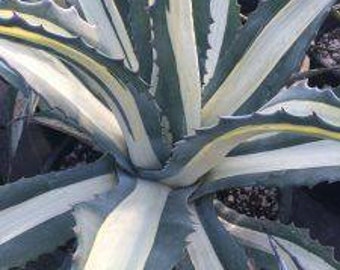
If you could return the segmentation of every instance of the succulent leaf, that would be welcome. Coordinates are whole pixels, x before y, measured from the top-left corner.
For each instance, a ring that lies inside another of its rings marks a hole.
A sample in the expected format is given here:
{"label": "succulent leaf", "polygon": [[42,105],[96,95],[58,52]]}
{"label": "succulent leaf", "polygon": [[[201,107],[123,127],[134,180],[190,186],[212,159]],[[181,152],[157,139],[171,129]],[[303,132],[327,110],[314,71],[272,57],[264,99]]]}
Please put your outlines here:
{"label": "succulent leaf", "polygon": [[[1,186],[1,210],[0,225],[1,223],[0,238],[0,255],[1,267],[5,269],[16,266],[20,266],[27,261],[36,257],[43,253],[54,250],[57,246],[64,243],[73,236],[72,231],[73,220],[70,212],[72,208],[72,206],[82,201],[91,199],[95,194],[99,194],[107,191],[112,188],[114,181],[114,177],[112,171],[108,172],[109,167],[107,163],[102,161],[86,168],[77,168],[66,171],[44,175],[18,181],[12,184]],[[92,169],[98,169],[96,172]]]}
{"label": "succulent leaf", "polygon": [[[74,7],[66,9],[59,6],[52,0],[42,0],[34,2],[30,2],[19,0],[4,0],[0,2],[0,9],[5,10],[13,10],[30,20],[42,25],[48,30],[47,22],[50,22],[56,25],[60,26],[59,31],[55,31],[56,33],[65,34],[65,30],[71,34],[82,38],[92,46],[96,46],[98,43],[98,39],[95,26],[91,25],[81,18],[77,11]],[[56,26],[51,28],[56,29]],[[50,23],[49,26],[53,26]],[[60,29],[65,29],[64,31]]]}
{"label": "succulent leaf", "polygon": [[[333,0],[322,1],[314,0],[307,3],[296,0],[289,1],[285,0],[279,1],[265,1],[263,5],[262,14],[258,13],[258,18],[255,17],[253,24],[249,19],[249,24],[248,31],[252,31],[245,42],[235,41],[236,52],[230,49],[228,57],[230,60],[226,67],[218,70],[224,78],[211,81],[212,87],[207,86],[202,113],[202,124],[207,126],[217,122],[218,116],[225,115],[230,115],[236,112],[254,93],[268,77],[270,77],[272,72],[277,73],[276,67],[280,67],[280,62],[288,51],[299,41],[305,43],[306,38],[309,40],[313,37],[316,29],[333,3]],[[285,64],[286,68],[282,70],[291,74],[292,70],[292,66]],[[301,9],[305,9],[308,16],[300,16]],[[303,36],[306,30],[310,33],[307,38]],[[261,52],[262,48],[267,48],[265,55]],[[277,91],[284,85],[284,81],[281,86],[275,91]],[[245,33],[239,37],[245,38]],[[300,52],[305,50],[305,48],[300,48]],[[281,71],[280,76],[285,76]],[[294,34],[290,31],[294,28]],[[243,79],[240,81],[240,75]]]}
{"label": "succulent leaf", "polygon": [[[76,207],[75,215],[77,222],[76,232],[80,232],[80,245],[75,256],[75,265],[77,269],[85,269],[95,260],[100,259],[89,252],[93,243],[98,245],[97,252],[103,253],[100,247],[107,240],[100,238],[105,225],[111,219],[117,215],[119,216],[119,221],[110,229],[115,228],[121,233],[116,232],[111,240],[110,248],[106,255],[110,255],[111,261],[103,260],[100,266],[114,268],[117,264],[121,267],[131,267],[131,265],[145,269],[170,269],[178,263],[183,256],[186,244],[186,236],[193,231],[190,217],[190,213],[187,207],[182,206],[187,204],[191,190],[184,190],[174,191],[169,193],[169,189],[161,186],[140,180],[133,179],[124,174],[120,174],[118,186],[111,192],[105,195],[100,196],[91,202],[84,203]],[[138,202],[138,208],[142,211],[149,209],[149,213],[142,216],[134,210],[127,211],[121,209],[135,207]],[[121,252],[132,252],[133,249],[135,261],[129,258],[116,251],[121,249]],[[146,230],[142,233],[132,233],[138,230],[142,230]],[[139,244],[132,244],[137,240]],[[121,223],[123,226],[114,226]],[[119,245],[119,249],[113,247]],[[131,211],[136,214],[131,215]],[[102,255],[97,253],[97,257]],[[108,235],[106,231],[105,238]],[[132,218],[134,221],[130,222]]]}
{"label": "succulent leaf", "polygon": [[23,81],[19,74],[15,72],[4,62],[0,62],[0,74],[3,79],[11,86],[8,93],[6,103],[6,108],[8,111],[7,119],[5,119],[7,132],[10,138],[10,143],[8,149],[9,158],[12,159],[15,155],[23,132],[24,126],[28,119],[33,115],[38,99],[35,94],[30,92],[28,85]]}
{"label": "succulent leaf", "polygon": [[147,8],[148,6],[148,0],[129,0],[130,5],[129,12],[129,17],[133,42],[136,54],[139,61],[139,72],[141,77],[147,82],[151,82],[151,77],[153,66],[153,55],[151,41],[151,20],[149,12]]}
{"label": "succulent leaf", "polygon": [[143,268],[152,249],[153,243],[157,233],[160,220],[170,189],[164,186],[154,183],[148,181],[138,180],[136,187],[133,192],[118,205],[106,218],[98,232],[84,269],[91,269],[95,268],[104,269],[136,269]]}
{"label": "succulent leaf", "polygon": [[[96,80],[104,87],[114,103],[113,110],[128,142],[129,151],[133,162],[139,167],[155,167],[159,166],[160,162],[155,152],[164,156],[165,149],[161,150],[163,147],[161,129],[159,126],[159,114],[157,106],[150,96],[146,89],[146,85],[130,72],[123,67],[117,62],[104,57],[88,47],[78,39],[68,39],[55,36],[35,27],[30,26],[24,21],[15,16],[8,19],[2,19],[3,24],[0,30],[0,34],[7,38],[14,37],[18,42],[22,41],[31,42],[39,47],[42,46],[47,50],[51,50],[55,53],[64,57],[69,61],[76,64]],[[18,25],[20,34],[16,33],[16,28],[5,26],[8,25]],[[139,150],[143,152],[143,158],[138,154]],[[78,51],[81,47],[84,53]],[[145,157],[146,153],[148,153],[148,158]],[[154,151],[154,146],[158,151]]]}
{"label": "succulent leaf", "polygon": [[76,232],[78,241],[78,246],[74,256],[72,269],[84,269],[85,266],[95,240],[97,232],[98,232],[105,219],[126,197],[130,195],[136,187],[136,183],[135,179],[131,178],[120,172],[118,175],[118,183],[113,190],[98,196],[93,200],[76,205],[74,208],[73,214],[75,218],[76,224],[74,231]]}
{"label": "succulent leaf", "polygon": [[180,260],[185,254],[185,249],[187,245],[189,235],[194,231],[193,225],[192,223],[190,209],[188,203],[188,199],[194,189],[190,188],[188,189],[183,189],[172,191],[169,194],[160,221],[158,231],[156,235],[153,247],[146,263],[146,269],[153,269],[157,268],[162,269],[172,269]]}
{"label": "succulent leaf", "polygon": [[[70,134],[109,154],[106,160],[62,172],[33,177],[0,187],[0,269],[21,266],[28,260],[53,249],[74,235],[71,229],[76,218],[75,232],[79,240],[72,267],[68,261],[62,269],[192,269],[252,269],[269,266],[275,269],[340,269],[330,249],[310,239],[308,232],[293,226],[243,217],[217,203],[218,218],[213,206],[213,193],[227,187],[262,186],[277,186],[284,189],[302,185],[313,186],[323,181],[334,182],[339,180],[340,141],[339,100],[332,91],[310,88],[303,82],[281,90],[293,72],[298,69],[307,48],[335,0],[280,0],[262,1],[257,9],[242,27],[237,0],[99,0],[2,0],[0,4],[0,76],[18,91],[9,96],[11,115],[20,118],[33,114],[39,97],[39,111],[32,120]],[[12,141],[11,150],[16,148],[24,121],[11,122]]]}
{"label": "succulent leaf", "polygon": [[99,43],[97,47],[105,54],[114,59],[124,60],[125,65],[131,70],[135,72],[138,71],[139,67],[138,61],[134,52],[132,44],[129,36],[121,16],[114,1],[108,0],[99,1],[85,0],[75,0],[88,22],[96,26],[96,30],[99,36]]}
{"label": "succulent leaf", "polygon": [[140,172],[146,177],[157,179],[172,186],[183,186],[192,184],[202,176],[223,161],[228,153],[239,144],[256,135],[274,132],[282,132],[297,133],[322,138],[339,139],[339,128],[328,124],[324,122],[315,114],[304,117],[297,117],[288,114],[281,110],[269,115],[258,113],[246,116],[232,117],[227,117],[221,118],[218,124],[214,127],[197,130],[196,135],[188,137],[177,144],[168,163],[163,170],[157,171],[147,170]]}
{"label": "succulent leaf", "polygon": [[225,161],[214,168],[204,177],[208,183],[202,185],[195,193],[195,198],[203,196],[205,194],[211,193],[228,188],[236,187],[257,186],[277,187],[304,186],[312,187],[320,183],[325,182],[333,183],[339,181],[340,164],[339,143],[326,140],[304,144],[255,154],[243,155],[235,157],[226,157]]}
{"label": "succulent leaf", "polygon": [[109,152],[118,153],[119,160],[125,160],[124,155],[127,151],[122,132],[116,119],[113,114],[96,99],[78,80],[73,74],[68,71],[61,61],[44,52],[22,45],[1,39],[0,44],[0,53],[9,63],[10,67],[20,73],[24,81],[40,96],[45,100],[51,109],[59,111],[78,125],[83,127],[91,137],[100,144],[105,144],[106,149],[112,148]]}
{"label": "succulent leaf", "polygon": [[61,119],[54,116],[56,115],[50,116],[52,115],[45,116],[39,112],[39,113],[35,115],[32,119],[32,121],[42,126],[44,126],[58,131],[71,136],[86,144],[97,147],[96,146],[95,144],[92,140],[90,136],[89,136],[84,132],[79,131],[78,127],[74,127],[71,122],[64,117],[63,120],[59,120]]}
{"label": "succulent leaf", "polygon": [[[210,31],[208,39],[210,50],[207,51],[207,60],[205,64],[207,72],[204,78],[204,84],[207,85],[209,81],[214,75],[215,71],[219,72],[220,69],[223,68],[224,55],[228,52],[230,48],[232,43],[235,39],[236,33],[241,28],[240,15],[240,9],[238,4],[236,0],[211,0],[211,17],[213,21],[210,27]],[[203,13],[202,10],[198,16],[202,16],[201,14]],[[207,0],[202,2],[208,2]],[[204,29],[202,26],[199,27]]]}
{"label": "succulent leaf", "polygon": [[263,113],[271,113],[281,108],[285,110],[289,113],[293,115],[300,116],[305,116],[310,114],[314,112],[321,118],[325,121],[333,125],[339,125],[340,123],[339,115],[340,111],[340,100],[334,93],[331,89],[324,89],[312,88],[307,85],[307,81],[303,81],[289,88],[285,88],[269,102],[259,110]]}
{"label": "succulent leaf", "polygon": [[[275,245],[280,247],[279,252],[281,256],[281,260],[285,260],[291,263],[294,263],[297,270],[299,265],[304,269],[311,269],[315,268],[320,269],[340,269],[339,263],[334,260],[333,250],[329,247],[325,247],[315,240],[311,239],[309,232],[305,229],[298,228],[293,225],[286,225],[273,221],[262,220],[251,218],[238,214],[234,211],[223,206],[220,202],[216,202],[215,205],[219,214],[223,218],[221,221],[229,232],[238,239],[243,245],[274,255],[273,249],[270,243],[270,239],[273,239]],[[282,258],[284,255],[286,258]]]}
{"label": "succulent leaf", "polygon": [[211,46],[208,41],[208,37],[213,20],[211,12],[211,8],[212,2],[211,0],[195,0],[197,1],[192,1],[193,17],[197,50],[198,59],[199,65],[201,85],[204,81],[204,77],[207,72],[206,67],[207,56],[207,52]]}
{"label": "succulent leaf", "polygon": [[273,134],[260,135],[260,137],[255,137],[241,144],[231,151],[228,155],[229,157],[250,154],[278,149],[312,142],[320,140],[319,138],[313,137],[306,135],[297,134],[289,133],[275,133]]}
{"label": "succulent leaf", "polygon": [[[207,189],[216,190],[246,183],[280,186],[306,185],[311,186],[324,181],[334,182],[338,180],[337,176],[339,163],[338,146],[336,142],[324,140],[320,140],[312,142],[310,138],[302,137],[281,136],[279,141],[277,134],[269,139],[269,145],[266,145],[266,149],[262,149],[258,141],[263,140],[268,141],[268,137],[263,139],[255,140],[243,146],[243,154],[239,155],[226,156],[224,161],[211,170],[205,177],[211,182],[224,179],[223,183],[210,184]],[[286,111],[297,116],[304,117],[315,113],[324,121],[333,125],[339,125],[338,115],[339,115],[340,102],[336,95],[330,90],[320,90],[316,88],[311,88],[306,85],[306,82],[302,82],[291,87],[283,90],[273,99],[261,109],[261,113],[270,114],[282,108]]]}
{"label": "succulent leaf", "polygon": [[191,218],[194,224],[194,228],[195,232],[188,236],[188,245],[187,249],[192,266],[193,264],[193,269],[197,269],[201,270],[211,268],[218,270],[223,270],[223,266],[220,261],[212,244],[198,216],[195,207],[192,210],[193,213]]}
{"label": "succulent leaf", "polygon": [[54,189],[77,183],[77,182],[92,178],[102,174],[105,174],[113,170],[113,165],[112,160],[105,158],[91,164],[78,166],[78,167],[58,172],[53,172],[48,174],[40,175],[30,178],[23,178],[12,183],[0,186],[0,210],[3,210],[7,208],[23,202],[37,196]]}
{"label": "succulent leaf", "polygon": [[[225,229],[218,219],[215,211],[213,206],[212,197],[208,196],[199,200],[195,202],[196,207],[195,208],[202,226],[206,233],[208,237],[216,255],[222,267],[221,269],[235,270],[248,269],[247,264],[247,257],[244,248],[238,244],[236,240]],[[204,253],[199,255],[203,257],[202,260],[206,261]],[[189,255],[191,250],[189,247]],[[202,267],[201,267],[201,269],[207,269]],[[209,263],[207,259],[207,264]]]}
{"label": "succulent leaf", "polygon": [[152,21],[152,29],[154,34],[154,38],[152,42],[156,51],[156,63],[160,70],[156,92],[156,97],[165,114],[169,119],[171,130],[175,140],[177,140],[188,134],[193,134],[195,128],[200,126],[201,86],[200,81],[197,51],[195,39],[194,24],[192,16],[192,0],[177,1],[171,0],[159,0],[150,9]]}

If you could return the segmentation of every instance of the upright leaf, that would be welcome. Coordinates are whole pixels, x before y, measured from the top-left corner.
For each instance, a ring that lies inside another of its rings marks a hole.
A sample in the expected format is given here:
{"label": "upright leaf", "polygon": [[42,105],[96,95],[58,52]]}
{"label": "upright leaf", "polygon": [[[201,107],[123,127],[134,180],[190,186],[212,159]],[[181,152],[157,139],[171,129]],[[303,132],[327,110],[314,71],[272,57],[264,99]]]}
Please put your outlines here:
{"label": "upright leaf", "polygon": [[[264,1],[263,8],[256,13],[257,17],[249,20],[249,24],[244,31],[254,31],[245,40],[241,39],[246,33],[240,35],[240,40],[235,41],[233,47],[228,53],[228,59],[224,67],[219,69],[221,77],[212,80],[210,86],[207,86],[204,100],[205,104],[202,113],[202,120],[204,125],[210,125],[217,122],[217,116],[239,113],[247,113],[251,110],[258,109],[262,100],[252,95],[257,91],[261,94],[268,93],[272,96],[282,87],[290,74],[299,64],[299,60],[321,23],[334,1],[330,0],[322,1],[315,0],[304,2],[298,0]],[[267,48],[266,53],[262,53],[262,48]],[[303,9],[306,16],[300,16]],[[273,92],[262,92],[268,89]]]}
{"label": "upright leaf", "polygon": [[176,141],[185,135],[194,133],[194,129],[200,126],[200,112],[201,96],[199,70],[193,18],[192,11],[192,0],[177,1],[169,0],[156,1],[151,8],[152,25],[154,34],[153,44],[156,51],[156,62],[159,68],[159,79],[156,91],[156,97],[165,114],[168,118],[170,123],[170,127]]}
{"label": "upright leaf", "polygon": [[151,82],[151,76],[153,65],[153,60],[151,40],[151,20],[150,15],[148,9],[148,0],[129,0],[130,4],[129,13],[129,18],[131,27],[132,39],[136,53],[139,63],[139,72],[142,78],[147,82]]}
{"label": "upright leaf", "polygon": [[98,232],[84,269],[143,269],[147,261],[150,252],[151,252],[158,229],[161,216],[165,206],[170,189],[164,186],[154,183],[148,181],[138,180],[136,187],[105,219]]}
{"label": "upright leaf", "polygon": [[206,67],[207,73],[204,79],[204,84],[208,84],[210,79],[213,77],[216,69],[218,74],[223,67],[223,63],[224,61],[237,32],[241,26],[240,17],[240,12],[238,4],[236,0],[212,0],[210,9],[213,22],[210,27],[210,33],[208,37],[208,41],[210,46],[210,50],[208,50],[207,55]]}
{"label": "upright leaf", "polygon": [[207,52],[210,47],[209,40],[208,42],[208,37],[210,30],[211,25],[213,22],[213,20],[210,8],[212,0],[195,0],[197,1],[192,1],[193,11],[194,24],[195,28],[195,34],[197,47],[197,51],[199,63],[200,73],[201,85],[203,82],[203,78],[207,72],[206,68]]}
{"label": "upright leaf", "polygon": [[[233,270],[238,270],[247,269],[247,257],[244,248],[225,230],[223,226],[218,219],[213,205],[212,196],[208,196],[199,200],[195,201],[196,209],[199,219],[209,239],[212,246],[217,257],[224,269]],[[201,254],[202,258],[203,256],[205,255]]]}

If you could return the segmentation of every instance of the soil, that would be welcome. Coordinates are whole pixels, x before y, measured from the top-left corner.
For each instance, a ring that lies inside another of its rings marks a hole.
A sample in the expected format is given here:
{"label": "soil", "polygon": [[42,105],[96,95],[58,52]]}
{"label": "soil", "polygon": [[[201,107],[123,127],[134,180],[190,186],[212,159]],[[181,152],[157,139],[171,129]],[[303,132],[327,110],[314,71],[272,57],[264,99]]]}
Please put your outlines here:
{"label": "soil", "polygon": [[[316,61],[317,61],[323,66],[329,68],[334,67],[340,65],[340,27],[338,27],[333,30],[329,32],[324,33],[316,42],[311,49],[311,53]],[[337,77],[340,77],[340,69],[335,70],[331,72]]]}
{"label": "soil", "polygon": [[279,190],[275,188],[270,189],[262,187],[247,187],[245,188],[235,188],[226,190],[222,192],[217,193],[217,198],[222,202],[229,207],[234,209],[240,213],[245,215],[262,219],[276,220],[278,218],[279,202]]}

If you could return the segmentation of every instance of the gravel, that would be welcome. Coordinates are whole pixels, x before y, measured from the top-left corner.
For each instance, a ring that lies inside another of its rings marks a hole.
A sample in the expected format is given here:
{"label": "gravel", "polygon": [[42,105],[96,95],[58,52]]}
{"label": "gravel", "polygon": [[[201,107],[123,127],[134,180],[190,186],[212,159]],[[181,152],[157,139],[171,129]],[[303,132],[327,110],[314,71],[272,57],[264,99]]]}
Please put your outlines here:
{"label": "gravel", "polygon": [[279,192],[277,188],[253,187],[246,187],[244,188],[234,188],[225,190],[221,192],[217,193],[217,198],[227,206],[245,215],[262,219],[276,220],[278,218],[279,204]]}
{"label": "gravel", "polygon": [[[312,47],[311,51],[318,62],[324,66],[329,68],[335,66],[340,65],[340,27],[328,32],[324,33],[315,43]],[[338,70],[333,71],[334,75],[340,77],[340,71]]]}

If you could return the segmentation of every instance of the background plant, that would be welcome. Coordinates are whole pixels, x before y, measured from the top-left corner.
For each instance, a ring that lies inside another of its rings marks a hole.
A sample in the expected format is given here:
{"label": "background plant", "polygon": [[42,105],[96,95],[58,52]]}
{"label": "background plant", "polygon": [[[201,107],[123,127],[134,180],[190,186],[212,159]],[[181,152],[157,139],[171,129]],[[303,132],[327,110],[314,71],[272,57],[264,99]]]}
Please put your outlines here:
{"label": "background plant", "polygon": [[18,91],[13,95],[11,108],[18,121],[12,128],[11,153],[14,154],[24,121],[28,117],[92,143],[106,155],[95,163],[60,172],[37,176],[0,187],[0,267],[4,269],[24,264],[28,260],[52,250],[72,237],[72,226],[77,234],[78,244],[72,267],[76,269],[202,269],[248,269],[253,265],[284,269],[340,269],[338,262],[334,261],[332,251],[310,238],[308,232],[288,225],[241,216],[217,203],[214,209],[212,193],[226,188],[254,185],[286,187],[306,185],[311,186],[324,181],[337,181],[339,166],[339,141],[339,100],[330,89],[314,89],[301,82],[287,89],[284,85],[292,73],[298,70],[307,48],[335,0],[279,0],[263,1],[244,26],[240,23],[238,6],[235,0],[217,0],[99,1],[87,0],[57,1],[65,7],[71,2],[75,7],[64,8],[49,0],[35,1],[3,0],[0,4],[0,39],[1,75]]}

